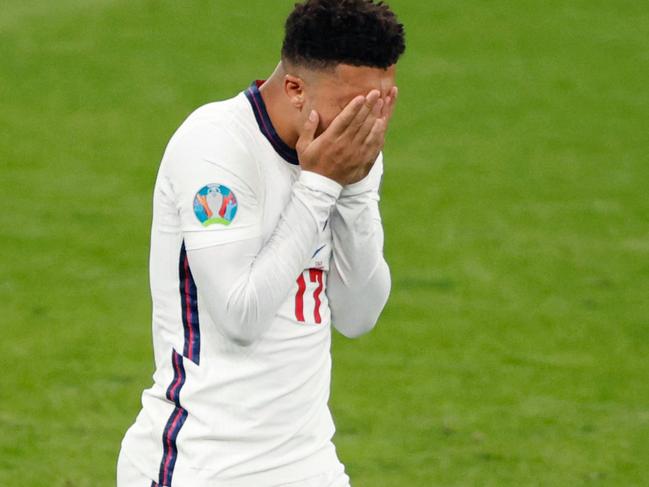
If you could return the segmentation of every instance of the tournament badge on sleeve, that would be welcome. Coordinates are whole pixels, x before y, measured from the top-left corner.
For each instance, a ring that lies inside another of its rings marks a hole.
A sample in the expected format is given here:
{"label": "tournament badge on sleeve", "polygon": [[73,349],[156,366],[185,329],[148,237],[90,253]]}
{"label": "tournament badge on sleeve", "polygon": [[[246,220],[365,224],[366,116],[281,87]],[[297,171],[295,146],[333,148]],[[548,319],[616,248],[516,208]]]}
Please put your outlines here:
{"label": "tournament badge on sleeve", "polygon": [[237,201],[235,195],[228,187],[218,184],[209,184],[198,191],[194,199],[193,207],[195,215],[204,227],[208,227],[215,224],[229,226],[235,218],[237,211]]}

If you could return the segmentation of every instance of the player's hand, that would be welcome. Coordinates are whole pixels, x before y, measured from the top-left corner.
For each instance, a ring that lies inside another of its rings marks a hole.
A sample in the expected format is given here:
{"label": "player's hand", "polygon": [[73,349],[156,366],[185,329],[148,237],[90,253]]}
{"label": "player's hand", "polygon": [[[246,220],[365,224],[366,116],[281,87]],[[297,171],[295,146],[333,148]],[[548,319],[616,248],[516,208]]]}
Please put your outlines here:
{"label": "player's hand", "polygon": [[384,144],[385,134],[396,100],[397,90],[393,88],[384,102],[378,90],[373,90],[366,96],[358,96],[351,101],[320,136],[314,138],[320,120],[316,111],[311,112],[297,143],[296,148],[302,169],[318,173],[336,181],[342,185],[347,185],[361,180],[368,174]]}
{"label": "player's hand", "polygon": [[382,116],[386,121],[386,125],[390,126],[389,125],[390,120],[391,120],[398,97],[399,92],[398,87],[394,86],[390,91],[386,97],[385,102],[383,109]]}

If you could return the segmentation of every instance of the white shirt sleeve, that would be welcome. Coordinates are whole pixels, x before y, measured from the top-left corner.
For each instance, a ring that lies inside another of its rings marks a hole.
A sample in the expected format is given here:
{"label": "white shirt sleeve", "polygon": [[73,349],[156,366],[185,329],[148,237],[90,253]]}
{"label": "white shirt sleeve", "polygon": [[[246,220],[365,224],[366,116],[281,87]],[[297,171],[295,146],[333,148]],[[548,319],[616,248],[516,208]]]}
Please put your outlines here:
{"label": "white shirt sleeve", "polygon": [[383,160],[381,154],[370,173],[364,180],[344,188],[335,206],[331,221],[333,240],[333,257],[328,279],[327,292],[332,315],[332,323],[343,335],[352,338],[368,332],[373,328],[388,299],[391,285],[390,272],[383,255],[384,236],[379,209],[379,191],[383,170]]}
{"label": "white shirt sleeve", "polygon": [[188,126],[183,126],[173,137],[165,153],[161,170],[175,202],[180,219],[180,224],[187,251],[205,247],[259,237],[260,231],[262,184],[256,163],[249,153],[244,141],[230,133],[227,128],[219,124],[206,122],[194,122]]}
{"label": "white shirt sleeve", "polygon": [[[260,201],[262,188],[254,159],[245,148],[226,134],[215,138],[211,136],[207,149],[181,152],[186,169],[175,171],[173,180],[189,261],[198,291],[213,321],[225,336],[242,345],[250,345],[264,333],[293,286],[296,278],[308,262],[342,187],[334,181],[314,173],[303,171],[292,189],[291,197],[276,228],[266,243],[262,243]],[[206,216],[195,204],[195,193],[208,185],[226,186],[236,197],[236,214],[225,215],[232,219],[227,225],[216,218],[216,222],[206,227],[199,221]],[[186,170],[191,166],[197,165],[199,170]]]}

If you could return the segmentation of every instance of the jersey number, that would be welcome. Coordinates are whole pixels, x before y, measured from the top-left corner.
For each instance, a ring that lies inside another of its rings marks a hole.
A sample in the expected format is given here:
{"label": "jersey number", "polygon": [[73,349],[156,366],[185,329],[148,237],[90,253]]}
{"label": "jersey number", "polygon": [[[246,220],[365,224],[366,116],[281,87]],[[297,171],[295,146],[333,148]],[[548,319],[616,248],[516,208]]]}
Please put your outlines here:
{"label": "jersey number", "polygon": [[321,301],[320,296],[323,290],[323,270],[319,269],[309,269],[308,271],[304,271],[297,279],[298,289],[295,299],[295,315],[298,322],[305,323],[304,308],[304,295],[307,287],[306,282],[305,275],[308,272],[310,283],[317,283],[317,286],[314,291],[313,296],[315,305],[314,306],[314,320],[316,324],[321,324],[322,320],[320,312]]}

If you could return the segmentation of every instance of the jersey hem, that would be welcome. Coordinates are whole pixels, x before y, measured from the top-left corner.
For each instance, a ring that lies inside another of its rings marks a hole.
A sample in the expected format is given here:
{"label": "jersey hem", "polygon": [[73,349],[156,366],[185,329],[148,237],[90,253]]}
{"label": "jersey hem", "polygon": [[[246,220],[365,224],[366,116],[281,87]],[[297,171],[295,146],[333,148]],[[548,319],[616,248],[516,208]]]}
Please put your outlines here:
{"label": "jersey hem", "polygon": [[[219,477],[216,471],[197,467],[176,465],[173,476],[173,485],[180,487],[212,487],[216,484],[220,487],[249,487],[253,485],[257,487],[271,487],[303,481],[320,475],[339,470],[344,471],[344,466],[337,457],[333,443],[329,444],[318,452],[297,462],[287,465],[267,470],[263,472],[230,478]],[[153,480],[158,478],[158,465],[147,469],[146,460],[129,448],[127,444],[123,441],[121,453],[142,475]]]}

